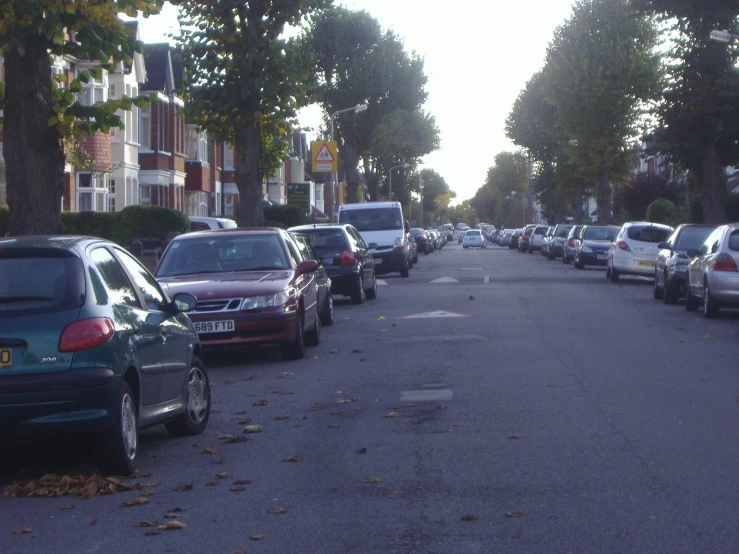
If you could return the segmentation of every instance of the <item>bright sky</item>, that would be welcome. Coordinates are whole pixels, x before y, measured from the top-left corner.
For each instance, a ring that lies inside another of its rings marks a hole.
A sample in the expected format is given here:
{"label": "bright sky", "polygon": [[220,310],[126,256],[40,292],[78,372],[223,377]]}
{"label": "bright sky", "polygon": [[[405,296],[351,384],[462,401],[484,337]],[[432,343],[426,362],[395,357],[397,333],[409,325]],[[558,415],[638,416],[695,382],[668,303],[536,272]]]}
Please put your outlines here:
{"label": "bright sky", "polygon": [[[543,66],[547,47],[555,29],[569,16],[574,0],[518,0],[511,2],[491,0],[459,0],[452,2],[421,0],[342,0],[338,2],[352,9],[365,9],[386,29],[391,29],[403,40],[408,51],[414,51],[424,58],[428,97],[425,109],[434,116],[441,133],[441,149],[423,158],[423,165],[438,172],[458,195],[455,203],[472,197],[483,182],[497,152],[516,150],[505,134],[505,121],[515,100],[529,78]],[[161,14],[141,21],[142,41],[162,43],[177,24],[174,7],[167,3]],[[320,109],[308,107],[300,113],[300,125],[317,127],[321,124]]]}

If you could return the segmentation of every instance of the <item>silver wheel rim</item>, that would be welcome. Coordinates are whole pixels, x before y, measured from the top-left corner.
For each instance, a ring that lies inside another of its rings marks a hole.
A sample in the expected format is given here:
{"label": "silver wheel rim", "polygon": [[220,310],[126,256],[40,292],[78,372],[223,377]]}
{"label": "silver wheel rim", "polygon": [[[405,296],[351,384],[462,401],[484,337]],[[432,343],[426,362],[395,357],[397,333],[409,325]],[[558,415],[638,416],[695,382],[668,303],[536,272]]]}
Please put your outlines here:
{"label": "silver wheel rim", "polygon": [[333,320],[334,316],[334,305],[332,295],[329,291],[328,305],[329,303],[328,318],[328,319]]}
{"label": "silver wheel rim", "polygon": [[207,381],[205,376],[201,369],[197,367],[191,368],[188,384],[188,390],[187,411],[189,419],[196,424],[200,424],[206,416],[209,403]]}
{"label": "silver wheel rim", "polygon": [[709,290],[707,282],[704,287],[703,309],[706,316],[709,312]]}
{"label": "silver wheel rim", "polygon": [[137,437],[136,418],[133,400],[129,393],[124,393],[121,404],[121,426],[124,450],[127,458],[132,461],[135,458],[137,446]]}

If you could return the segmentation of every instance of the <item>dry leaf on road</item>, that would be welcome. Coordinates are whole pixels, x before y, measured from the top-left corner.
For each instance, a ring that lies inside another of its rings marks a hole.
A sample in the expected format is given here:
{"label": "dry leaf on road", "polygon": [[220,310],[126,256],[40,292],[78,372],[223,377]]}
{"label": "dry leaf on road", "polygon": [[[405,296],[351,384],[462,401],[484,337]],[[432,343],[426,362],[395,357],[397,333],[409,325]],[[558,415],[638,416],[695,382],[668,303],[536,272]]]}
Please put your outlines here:
{"label": "dry leaf on road", "polygon": [[381,417],[386,418],[395,418],[400,417],[400,413],[396,412],[390,412],[385,414],[384,415],[383,413]]}
{"label": "dry leaf on road", "polygon": [[223,479],[228,478],[229,474],[228,472],[220,472],[222,473],[217,473],[215,476],[216,479]]}
{"label": "dry leaf on road", "polygon": [[217,453],[217,449],[213,447],[208,447],[210,448],[204,448],[199,452],[206,454],[215,454]]}
{"label": "dry leaf on road", "polygon": [[246,490],[246,488],[242,486],[233,486],[228,489],[232,492],[241,492]]}
{"label": "dry leaf on road", "polygon": [[299,462],[303,461],[303,457],[298,455],[294,455],[287,458],[282,459],[283,462]]}
{"label": "dry leaf on road", "polygon": [[143,497],[139,496],[131,500],[123,502],[118,505],[121,507],[129,507],[141,505],[148,504],[149,502],[148,498]]}
{"label": "dry leaf on road", "polygon": [[175,520],[171,520],[165,524],[158,527],[159,530],[179,530],[184,529],[188,526],[186,524],[180,521]]}
{"label": "dry leaf on road", "polygon": [[357,453],[362,454],[366,454],[368,451],[369,450],[365,447],[358,449],[357,452]]}
{"label": "dry leaf on road", "polygon": [[220,481],[216,480],[212,480],[207,482],[206,481],[206,486],[216,486],[220,485]]}
{"label": "dry leaf on road", "polygon": [[194,485],[192,483],[188,484],[182,484],[177,486],[172,490],[179,492],[188,491],[192,489]]}
{"label": "dry leaf on road", "polygon": [[512,434],[507,437],[510,439],[520,439],[523,437],[520,435],[516,434]]}
{"label": "dry leaf on road", "polygon": [[250,539],[251,540],[256,541],[264,539],[265,536],[262,534],[254,534],[249,537]]}
{"label": "dry leaf on road", "polygon": [[287,510],[281,507],[275,507],[267,510],[267,513],[272,514],[283,514],[287,512]]}
{"label": "dry leaf on road", "polygon": [[97,524],[97,519],[93,519],[89,522],[89,526],[96,526]]}
{"label": "dry leaf on road", "polygon": [[236,480],[231,484],[236,485],[247,485],[252,483],[252,481],[250,480],[242,479],[238,479],[240,480]]}
{"label": "dry leaf on road", "polygon": [[174,507],[167,510],[167,511],[171,513],[178,513],[186,511],[186,509],[179,507]]}
{"label": "dry leaf on road", "polygon": [[11,530],[12,535],[13,534],[26,534],[32,532],[32,529],[30,528],[19,528],[21,529],[17,529]]}
{"label": "dry leaf on road", "polygon": [[473,521],[479,519],[478,516],[477,516],[473,514],[466,514],[461,517],[462,522],[463,521]]}
{"label": "dry leaf on road", "polygon": [[74,509],[74,505],[62,505],[57,508],[60,510],[69,510]]}
{"label": "dry leaf on road", "polygon": [[161,534],[158,531],[154,530],[149,530],[145,532],[144,531],[144,536],[156,536]]}
{"label": "dry leaf on road", "polygon": [[246,433],[258,433],[263,431],[263,427],[260,425],[248,425],[244,427],[243,432]]}
{"label": "dry leaf on road", "polygon": [[380,483],[384,481],[380,478],[376,477],[367,477],[363,479],[364,484],[365,483]]}
{"label": "dry leaf on road", "polygon": [[131,526],[137,528],[150,527],[155,527],[159,525],[159,522],[155,520],[150,520],[152,521],[140,521],[136,523],[135,523]]}
{"label": "dry leaf on road", "polygon": [[269,403],[267,402],[269,401],[261,399],[263,400],[259,400],[254,403],[253,406],[258,407],[266,406]]}
{"label": "dry leaf on road", "polygon": [[330,354],[335,354],[340,352],[340,350],[339,348],[335,348],[329,351]]}
{"label": "dry leaf on road", "polygon": [[287,420],[291,419],[291,416],[289,415],[279,415],[274,417],[274,420],[277,421]]}
{"label": "dry leaf on road", "polygon": [[522,517],[526,515],[525,512],[517,511],[513,511],[515,512],[507,512],[505,513],[505,517],[512,518]]}
{"label": "dry leaf on road", "polygon": [[355,349],[351,351],[351,352],[356,354],[361,353],[365,352],[364,351],[360,349]]}
{"label": "dry leaf on road", "polygon": [[328,427],[329,428],[333,429],[338,428],[342,427],[341,426],[340,424],[329,424]]}

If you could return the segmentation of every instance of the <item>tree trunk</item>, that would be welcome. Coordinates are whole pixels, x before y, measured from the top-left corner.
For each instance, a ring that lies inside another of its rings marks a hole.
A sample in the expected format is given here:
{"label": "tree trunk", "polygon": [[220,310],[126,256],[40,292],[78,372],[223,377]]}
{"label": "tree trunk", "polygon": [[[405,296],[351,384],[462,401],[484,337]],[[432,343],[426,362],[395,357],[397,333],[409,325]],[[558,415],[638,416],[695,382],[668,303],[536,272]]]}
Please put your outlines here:
{"label": "tree trunk", "polygon": [[358,188],[361,183],[358,170],[359,158],[359,153],[355,145],[354,139],[349,131],[344,132],[343,150],[344,168],[347,191],[347,203],[356,203],[362,201],[358,192]]}
{"label": "tree trunk", "polygon": [[33,46],[28,48],[22,57],[13,49],[5,55],[6,78],[3,153],[6,165],[7,201],[10,209],[9,230],[11,235],[61,234],[61,200],[64,189],[65,156],[63,143],[54,127],[49,126],[48,121],[54,114],[51,100],[52,88],[50,58],[46,49]]}
{"label": "tree trunk", "polygon": [[583,204],[584,188],[583,184],[578,182],[574,184],[574,189],[572,202],[574,207],[573,210],[573,214],[574,224],[579,225],[583,224]]}
{"label": "tree trunk", "polygon": [[261,202],[262,198],[262,185],[263,177],[259,169],[260,165],[262,146],[259,124],[254,124],[242,128],[237,134],[235,147],[237,158],[234,176],[235,183],[239,191],[239,201],[236,213],[236,219],[239,227],[256,227],[264,225],[264,219]]}
{"label": "tree trunk", "polygon": [[705,147],[702,165],[703,203],[704,222],[710,224],[722,224],[727,222],[728,216],[726,211],[727,197],[726,185],[724,171],[716,147],[714,143],[710,143]]}
{"label": "tree trunk", "polygon": [[612,203],[610,181],[610,174],[609,169],[603,169],[600,174],[599,179],[598,190],[599,192],[597,201],[598,217],[598,225],[610,225],[612,221]]}

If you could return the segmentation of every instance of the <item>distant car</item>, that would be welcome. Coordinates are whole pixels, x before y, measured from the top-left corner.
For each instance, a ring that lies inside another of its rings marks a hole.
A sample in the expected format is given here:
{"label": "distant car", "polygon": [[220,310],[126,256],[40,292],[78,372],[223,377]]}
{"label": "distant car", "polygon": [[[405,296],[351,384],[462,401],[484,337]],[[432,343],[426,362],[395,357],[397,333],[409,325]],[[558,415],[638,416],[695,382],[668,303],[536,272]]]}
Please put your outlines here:
{"label": "distant car", "polygon": [[687,253],[692,259],[687,268],[686,301],[686,309],[694,312],[702,303],[703,314],[709,318],[716,317],[722,307],[739,307],[739,223],[718,226],[708,237],[698,251],[692,249]]}
{"label": "distant car", "polygon": [[541,250],[543,246],[543,240],[544,236],[549,228],[549,225],[539,225],[534,226],[533,230],[530,235],[528,242],[528,247],[527,251],[530,253]]}
{"label": "distant car", "polygon": [[205,431],[210,415],[210,386],[197,333],[185,312],[194,308],[196,300],[191,294],[178,293],[171,300],[144,266],[122,247],[107,241],[88,237],[57,236],[4,238],[0,252],[0,433],[3,438],[31,438],[46,435],[85,434],[95,441],[99,468],[103,474],[132,475],[139,450],[138,430],[163,423],[173,435],[195,435]]}
{"label": "distant car", "polygon": [[523,229],[515,229],[512,233],[509,240],[508,245],[509,249],[517,249],[519,246],[519,241],[523,233]]}
{"label": "distant car", "polygon": [[583,227],[575,248],[574,264],[577,269],[583,269],[586,265],[597,266],[606,266],[608,263],[608,252],[617,236],[620,228],[617,226],[606,226],[588,225]]}
{"label": "distant car", "polygon": [[285,359],[304,359],[306,347],[320,344],[320,321],[318,287],[316,275],[319,265],[315,260],[303,260],[295,241],[285,230],[273,228],[250,228],[246,229],[226,229],[189,233],[175,237],[163,255],[156,271],[156,278],[172,293],[189,292],[197,298],[197,304],[190,314],[203,346],[212,347],[279,344]]}
{"label": "distant car", "polygon": [[464,230],[460,230],[458,233],[458,244],[461,244],[463,241],[466,231]]}
{"label": "distant car", "polygon": [[573,225],[569,232],[563,246],[563,264],[570,264],[574,258],[576,246],[579,240],[579,237],[583,227],[583,225]]}
{"label": "distant car", "polygon": [[523,232],[519,238],[517,247],[520,252],[525,252],[529,251],[529,247],[530,237],[537,226],[536,224],[528,224],[523,228]]}
{"label": "distant car", "polygon": [[199,231],[220,229],[237,228],[237,224],[233,219],[221,217],[211,217],[189,216],[192,231]]}
{"label": "distant car", "polygon": [[420,228],[411,228],[410,231],[414,238],[417,244],[418,251],[422,251],[422,252],[427,255],[431,252],[429,238],[424,230]]}
{"label": "distant car", "polygon": [[548,226],[546,232],[543,237],[542,241],[542,245],[541,252],[542,256],[548,256],[548,252],[550,241],[552,237],[554,229],[554,226]]}
{"label": "distant car", "polygon": [[515,230],[513,229],[503,229],[498,235],[497,244],[500,246],[508,246],[510,242],[510,239],[513,234]]}
{"label": "distant car", "polygon": [[607,254],[607,277],[616,282],[621,275],[638,275],[653,276],[657,255],[659,251],[658,244],[666,241],[674,231],[672,227],[656,223],[642,222],[627,222],[622,225],[618,234]]}
{"label": "distant car", "polygon": [[659,252],[656,259],[654,274],[654,299],[661,299],[667,304],[675,304],[679,298],[685,296],[686,271],[691,258],[686,254],[690,250],[699,250],[708,236],[717,227],[713,225],[684,224],[678,226],[666,242],[658,244]]}
{"label": "distant car", "polygon": [[564,252],[564,245],[567,239],[568,234],[573,225],[559,224],[555,226],[548,243],[547,256],[549,260],[553,260],[557,257],[562,256]]}
{"label": "distant car", "polygon": [[314,260],[320,264],[315,273],[317,283],[319,300],[319,315],[322,325],[327,326],[333,325],[335,316],[332,289],[332,281],[325,268],[318,256],[311,246],[309,238],[305,235],[298,232],[290,233],[298,246],[304,260]]}
{"label": "distant car", "polygon": [[466,231],[462,244],[464,249],[474,247],[485,248],[485,239],[482,234],[480,230],[476,229]]}

